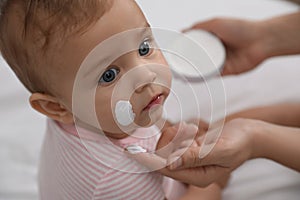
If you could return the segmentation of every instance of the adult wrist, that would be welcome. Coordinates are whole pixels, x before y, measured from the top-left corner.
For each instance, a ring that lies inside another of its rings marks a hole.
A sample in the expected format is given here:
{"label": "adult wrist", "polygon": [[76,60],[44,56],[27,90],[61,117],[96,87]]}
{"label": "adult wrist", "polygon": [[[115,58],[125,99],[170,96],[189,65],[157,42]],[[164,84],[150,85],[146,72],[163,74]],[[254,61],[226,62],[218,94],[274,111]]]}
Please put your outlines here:
{"label": "adult wrist", "polygon": [[262,37],[261,44],[263,54],[265,59],[276,56],[288,55],[300,53],[300,38],[299,40],[300,27],[299,23],[300,17],[300,12],[295,12],[297,13],[293,13],[265,20],[260,22],[258,26],[260,26]]}
{"label": "adult wrist", "polygon": [[268,23],[270,23],[269,20],[265,20],[258,23],[257,26],[259,30],[260,38],[257,42],[257,44],[259,51],[259,59],[262,61],[274,56],[276,47],[276,41],[277,39],[276,34],[273,33],[277,31],[275,31],[273,26]]}
{"label": "adult wrist", "polygon": [[265,126],[263,121],[251,119],[243,118],[238,118],[231,121],[234,123],[236,123],[241,131],[241,133],[245,134],[246,138],[245,137],[246,144],[243,145],[243,151],[246,152],[246,160],[258,158],[264,156],[263,143],[265,135]]}
{"label": "adult wrist", "polygon": [[251,150],[252,148],[250,159],[260,158],[264,158],[265,156],[265,149],[264,149],[266,142],[267,142],[266,137],[269,132],[269,130],[268,123],[261,121],[257,120],[253,120],[251,125],[251,129],[249,130],[249,134],[251,134],[252,140],[252,145]]}

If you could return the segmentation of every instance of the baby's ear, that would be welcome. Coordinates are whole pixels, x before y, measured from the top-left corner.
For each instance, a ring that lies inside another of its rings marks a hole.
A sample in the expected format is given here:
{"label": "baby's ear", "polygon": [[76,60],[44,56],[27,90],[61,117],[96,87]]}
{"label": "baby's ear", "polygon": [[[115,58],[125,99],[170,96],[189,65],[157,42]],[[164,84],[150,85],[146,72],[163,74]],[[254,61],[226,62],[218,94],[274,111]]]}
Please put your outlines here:
{"label": "baby's ear", "polygon": [[65,106],[60,103],[56,98],[49,95],[38,93],[33,93],[30,97],[29,101],[30,101],[31,106],[37,111],[47,116],[52,119],[60,122],[66,124],[70,124],[74,123],[73,116],[71,112],[65,108]]}

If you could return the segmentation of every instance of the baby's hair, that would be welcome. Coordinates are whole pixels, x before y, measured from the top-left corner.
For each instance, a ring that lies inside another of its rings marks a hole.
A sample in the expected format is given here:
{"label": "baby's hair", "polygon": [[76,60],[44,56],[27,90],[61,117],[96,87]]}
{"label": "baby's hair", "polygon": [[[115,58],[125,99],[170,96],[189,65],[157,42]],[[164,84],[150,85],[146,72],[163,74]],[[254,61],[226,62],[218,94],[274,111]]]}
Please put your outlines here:
{"label": "baby's hair", "polygon": [[69,36],[81,33],[103,16],[111,6],[110,0],[0,0],[0,46],[1,54],[26,88],[31,92],[51,93],[47,79],[47,72],[43,74],[44,69],[46,64],[40,62],[52,47],[59,48],[58,44],[65,41]]}

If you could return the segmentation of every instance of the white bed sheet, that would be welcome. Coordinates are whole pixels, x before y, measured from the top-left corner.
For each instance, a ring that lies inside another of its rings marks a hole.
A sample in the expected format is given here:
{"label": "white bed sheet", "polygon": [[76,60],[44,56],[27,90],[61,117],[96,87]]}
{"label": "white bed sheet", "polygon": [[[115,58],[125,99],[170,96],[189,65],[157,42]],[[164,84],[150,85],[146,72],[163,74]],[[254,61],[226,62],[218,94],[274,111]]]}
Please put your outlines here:
{"label": "white bed sheet", "polygon": [[[0,160],[0,200],[18,199],[27,200],[38,199],[36,182],[38,158],[45,127],[45,118],[31,109],[28,102],[29,94],[18,81],[1,58],[0,63]],[[298,9],[295,5],[276,0],[253,0],[249,1],[229,0],[225,1],[217,0],[204,1],[186,0],[138,0],[148,19],[153,26],[175,30],[180,30],[199,20],[203,20],[217,16],[229,16],[253,19],[259,19],[285,13],[292,12]],[[253,106],[288,101],[300,101],[300,86],[299,82],[300,68],[300,56],[290,56],[271,59],[262,64],[257,70],[240,76],[224,78],[227,100],[227,109],[229,113]],[[263,200],[300,199],[300,174],[268,160],[259,159],[246,163],[234,172],[228,188],[224,192],[224,199],[237,200],[259,199]],[[205,96],[201,85],[194,85],[202,99],[200,103],[201,115],[204,119],[209,117],[210,111],[207,106],[211,100]],[[178,80],[176,84],[180,86]]]}

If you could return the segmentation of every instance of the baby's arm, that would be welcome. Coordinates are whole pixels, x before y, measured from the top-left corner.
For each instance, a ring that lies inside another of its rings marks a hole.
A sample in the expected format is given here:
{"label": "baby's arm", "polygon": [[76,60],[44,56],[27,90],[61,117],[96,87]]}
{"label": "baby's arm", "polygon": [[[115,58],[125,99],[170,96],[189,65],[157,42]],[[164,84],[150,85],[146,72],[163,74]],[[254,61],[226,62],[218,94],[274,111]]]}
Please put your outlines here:
{"label": "baby's arm", "polygon": [[242,118],[255,119],[264,121],[280,125],[287,126],[300,127],[300,104],[298,103],[287,103],[283,104],[278,104],[267,106],[254,108],[241,111],[233,114],[226,117],[226,122],[231,120],[235,118]]}
{"label": "baby's arm", "polygon": [[180,200],[216,200],[220,200],[222,195],[222,190],[220,186],[218,184],[214,183],[205,188],[202,188],[191,185],[189,185],[186,193],[182,198],[181,196]]}
{"label": "baby's arm", "polygon": [[222,191],[226,186],[229,180],[230,176],[230,175],[223,177],[216,182],[211,184],[205,188],[201,188],[196,186],[190,185],[188,187],[186,194],[182,197],[179,199],[181,200],[221,200],[222,198]]}

